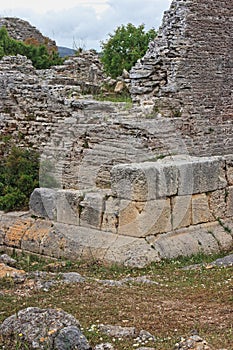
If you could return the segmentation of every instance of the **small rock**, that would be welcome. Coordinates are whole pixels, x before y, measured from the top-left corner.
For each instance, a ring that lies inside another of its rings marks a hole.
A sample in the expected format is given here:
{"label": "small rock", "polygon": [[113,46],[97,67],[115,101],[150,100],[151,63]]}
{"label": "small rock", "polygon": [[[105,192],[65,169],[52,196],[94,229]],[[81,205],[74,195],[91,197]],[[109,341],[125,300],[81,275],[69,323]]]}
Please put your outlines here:
{"label": "small rock", "polygon": [[116,84],[115,89],[114,87],[114,92],[117,93],[119,93],[123,91],[125,87],[125,86],[124,82],[120,81],[119,80]]}
{"label": "small rock", "polygon": [[79,273],[73,272],[67,272],[69,273],[64,273],[63,272],[62,277],[65,283],[81,283],[85,281],[85,278],[80,275]]}
{"label": "small rock", "polygon": [[17,281],[17,278],[20,281],[25,278],[26,274],[27,273],[23,270],[19,270],[12,267],[5,265],[7,264],[1,263],[0,264],[0,278],[8,277],[12,277],[13,278]]}
{"label": "small rock", "polygon": [[16,260],[12,258],[8,255],[7,254],[4,254],[0,255],[0,262],[12,267],[15,267],[17,262]]}
{"label": "small rock", "polygon": [[189,349],[196,350],[212,350],[212,348],[208,346],[207,342],[204,340],[198,335],[192,335],[187,339],[183,339],[178,343],[176,344],[174,349],[177,350],[185,350]]}
{"label": "small rock", "polygon": [[155,341],[155,337],[150,333],[148,331],[142,330],[139,332],[139,338],[143,341],[149,340],[151,341]]}
{"label": "small rock", "polygon": [[125,327],[109,325],[105,325],[102,324],[98,326],[101,333],[102,332],[112,337],[121,338],[129,337],[131,338],[135,338],[136,336],[136,328],[134,327]]}
{"label": "small rock", "polygon": [[95,350],[114,350],[114,348],[112,344],[110,343],[103,343],[96,345],[94,349]]}
{"label": "small rock", "polygon": [[130,76],[129,72],[125,69],[123,69],[122,77],[125,79],[129,79],[130,77]]}
{"label": "small rock", "polygon": [[75,349],[84,350],[91,350],[91,348],[87,340],[83,334],[82,333],[80,329],[74,326],[69,326],[69,327],[62,328],[59,333],[56,337],[54,343],[54,349],[57,350],[71,350]]}

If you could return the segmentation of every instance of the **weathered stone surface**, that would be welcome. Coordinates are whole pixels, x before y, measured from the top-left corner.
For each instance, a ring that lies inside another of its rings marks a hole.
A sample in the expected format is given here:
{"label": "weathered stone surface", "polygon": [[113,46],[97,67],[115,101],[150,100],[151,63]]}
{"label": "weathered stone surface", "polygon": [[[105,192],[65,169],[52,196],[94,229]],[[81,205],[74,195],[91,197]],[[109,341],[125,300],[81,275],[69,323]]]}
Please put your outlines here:
{"label": "weathered stone surface", "polygon": [[80,204],[81,208],[80,212],[80,225],[84,227],[91,227],[95,228],[100,229],[102,224],[102,220],[104,209],[105,198],[105,194],[103,193],[87,193],[84,198],[84,199]]}
{"label": "weathered stone surface", "polygon": [[181,228],[190,226],[192,222],[192,196],[190,195],[188,196],[176,196],[171,198],[171,204],[172,218],[171,216],[172,224],[172,228],[173,230]]}
{"label": "weathered stone surface", "polygon": [[17,217],[16,220],[12,216],[12,223],[10,219],[10,226],[7,226],[7,228],[5,232],[5,237],[4,242],[7,246],[19,248],[21,247],[21,243],[24,235],[28,228],[32,225],[33,221],[33,220],[27,218],[25,219],[21,219]]}
{"label": "weathered stone surface", "polygon": [[80,273],[74,272],[67,272],[62,274],[62,279],[63,277],[64,282],[69,283],[78,283],[86,281],[84,280],[86,279],[79,274]]}
{"label": "weathered stone surface", "polygon": [[231,23],[231,12],[228,1],[223,0],[211,1],[205,1],[205,7],[202,0],[183,1],[173,0],[169,10],[165,12],[162,24],[154,41],[150,43],[148,50],[144,57],[138,61],[130,72],[132,97],[135,102],[142,103],[149,100],[153,101],[156,112],[174,119],[174,123],[179,130],[190,154],[201,155],[227,154],[232,153],[232,125],[231,121],[233,113],[230,92],[232,88],[231,58],[233,49],[231,37],[231,31],[226,23]]}
{"label": "weathered stone surface", "polygon": [[171,230],[171,218],[170,199],[166,200],[152,200],[145,202],[138,202],[123,200],[120,201],[118,234],[122,235],[138,237],[145,237],[151,234],[156,234],[164,232],[167,232]]}
{"label": "weathered stone surface", "polygon": [[50,52],[53,51],[57,51],[56,43],[52,40],[47,37],[43,36],[37,28],[33,26],[28,22],[24,20],[14,17],[1,17],[0,22],[0,27],[5,26],[7,30],[10,37],[14,38],[14,39],[22,41],[28,44],[33,43],[41,44],[42,45],[46,45]]}
{"label": "weathered stone surface", "polygon": [[112,344],[110,343],[103,343],[96,345],[94,349],[95,350],[114,350],[114,348]]}
{"label": "weathered stone surface", "polygon": [[192,157],[194,158],[190,158],[190,161],[178,161],[179,175],[179,184],[178,195],[185,195],[201,193],[217,190],[225,187],[227,184],[225,177],[224,170],[223,172],[224,163],[220,157],[209,157],[211,158],[204,157],[198,158]]}
{"label": "weathered stone surface", "polygon": [[224,189],[215,191],[209,193],[208,195],[209,205],[210,211],[214,218],[222,217],[222,218],[226,216],[226,206],[227,198],[229,193],[229,189],[227,188]]}
{"label": "weathered stone surface", "polygon": [[231,187],[228,187],[228,189],[226,189],[225,197],[226,199],[226,216],[228,217],[232,217],[233,215],[233,186],[229,186]]}
{"label": "weathered stone surface", "polygon": [[[79,322],[71,315],[62,310],[48,309],[42,309],[34,307],[30,307],[20,311],[15,315],[8,317],[0,326],[0,333],[3,338],[14,338],[20,334],[21,334],[25,340],[32,348],[47,349],[55,349],[59,350],[72,349],[73,347],[78,345],[80,350],[85,350],[90,349],[85,337],[81,334]],[[65,335],[66,337],[67,343],[70,347],[65,347],[64,340]]]}
{"label": "weathered stone surface", "polygon": [[[209,224],[198,225],[191,227],[178,230],[176,232],[172,232],[165,234],[154,236],[147,237],[147,241],[154,247],[155,251],[157,251],[160,258],[166,258],[171,259],[180,256],[189,256],[200,252],[204,252],[207,254],[220,251],[222,246],[219,244],[218,235],[216,240],[214,233],[216,229],[219,230],[219,225],[220,224],[216,223],[209,226]],[[231,235],[227,235],[228,239],[226,246],[227,246],[229,250],[232,246],[232,239]]]}
{"label": "weathered stone surface", "polygon": [[84,196],[82,191],[70,190],[58,190],[57,192],[56,203],[57,221],[60,222],[66,223],[68,224],[79,225],[80,213],[80,207],[81,209],[80,203],[83,199],[83,195]]}
{"label": "weathered stone surface", "polygon": [[199,350],[213,350],[213,348],[209,346],[207,342],[202,338],[198,335],[191,335],[188,339],[184,339],[175,345],[175,349],[178,350],[184,350],[188,349]]}
{"label": "weathered stone surface", "polygon": [[56,205],[57,191],[53,189],[45,188],[38,188],[33,191],[33,192],[30,197],[30,208],[35,214],[39,216],[48,218],[52,220],[57,218],[57,210]]}
{"label": "weathered stone surface", "polygon": [[107,198],[106,198],[102,224],[101,229],[103,231],[108,231],[114,233],[116,233],[119,225],[119,207],[120,201],[118,198],[114,198],[111,196]]}
{"label": "weathered stone surface", "polygon": [[98,326],[101,333],[102,332],[112,337],[121,338],[132,338],[136,337],[136,328],[134,327],[127,327],[108,325],[104,325],[102,324]]}
{"label": "weathered stone surface", "polygon": [[8,255],[7,254],[4,254],[0,255],[0,262],[10,266],[12,267],[16,267],[15,266],[17,262],[16,260],[12,258]]}
{"label": "weathered stone surface", "polygon": [[233,254],[229,254],[231,255],[228,255],[222,258],[217,259],[210,264],[213,265],[223,267],[229,267],[233,266]]}
{"label": "weathered stone surface", "polygon": [[128,199],[138,201],[147,201],[162,198],[176,194],[178,187],[178,177],[177,179],[178,171],[175,165],[174,167],[172,161],[171,164],[164,164],[157,162],[145,162],[136,164],[120,165],[114,166],[112,170],[112,181],[111,181],[113,193],[118,197],[124,199]]}
{"label": "weathered stone surface", "polygon": [[40,247],[41,243],[46,236],[50,231],[52,227],[52,225],[51,221],[39,219],[36,219],[38,220],[32,222],[32,224],[25,232],[23,238],[21,242],[20,248],[24,250],[30,251],[36,253],[40,253]]}
{"label": "weathered stone surface", "polygon": [[195,224],[203,223],[211,221],[214,221],[214,217],[211,214],[209,206],[208,198],[206,194],[198,194],[192,196],[192,224],[197,225]]}
{"label": "weathered stone surface", "polygon": [[26,272],[23,270],[19,270],[12,267],[10,267],[3,263],[0,263],[0,278],[7,277],[20,278],[24,276],[25,276]]}
{"label": "weathered stone surface", "polygon": [[91,348],[87,340],[78,327],[74,326],[69,326],[61,329],[55,339],[54,342],[53,348],[56,350],[70,350],[74,349],[87,350],[91,350]]}

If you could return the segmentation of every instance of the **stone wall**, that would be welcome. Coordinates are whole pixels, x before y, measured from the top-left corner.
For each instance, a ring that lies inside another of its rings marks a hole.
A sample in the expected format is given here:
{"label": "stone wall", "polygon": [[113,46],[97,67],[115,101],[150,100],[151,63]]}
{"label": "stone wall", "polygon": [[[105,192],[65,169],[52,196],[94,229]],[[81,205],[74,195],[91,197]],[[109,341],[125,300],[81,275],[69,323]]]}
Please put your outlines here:
{"label": "stone wall", "polygon": [[[157,39],[152,43],[146,55],[131,71],[132,86],[131,90],[134,101],[141,104],[132,106],[124,103],[100,102],[83,93],[96,92],[105,81],[98,58],[91,52],[70,59],[61,66],[42,71],[36,71],[29,60],[21,56],[3,58],[0,62],[0,151],[4,154],[7,145],[15,142],[20,146],[29,146],[38,150],[41,155],[40,182],[52,175],[56,181],[56,189],[36,189],[31,198],[31,210],[38,216],[47,220],[31,218],[29,214],[1,214],[0,231],[0,245],[7,246],[58,257],[77,258],[85,256],[93,256],[132,265],[136,262],[140,265],[161,259],[196,253],[202,251],[207,253],[232,248],[233,189],[232,80],[231,57],[232,53],[230,5],[226,1],[174,0],[165,17]],[[225,25],[226,17],[230,22]]]}
{"label": "stone wall", "polygon": [[1,18],[0,19],[0,27],[5,26],[10,36],[11,37],[16,40],[22,41],[29,44],[29,43],[40,44],[46,45],[49,51],[57,51],[57,49],[56,42],[42,35],[42,34],[37,28],[33,26],[28,22],[19,18],[11,17],[3,17]]}
{"label": "stone wall", "polygon": [[199,252],[210,253],[232,249],[233,243],[233,155],[224,157],[214,157],[204,158],[177,156],[160,161],[117,165],[113,166],[111,173],[111,189],[68,190],[39,188],[35,190],[31,196],[30,205],[34,218],[26,216],[2,215],[0,227],[0,244],[56,257],[63,257],[76,259],[90,257],[112,262],[119,262],[132,266],[144,266],[152,261],[158,261],[164,258],[173,258],[183,255],[195,254]]}
{"label": "stone wall", "polygon": [[150,45],[146,54],[131,71],[131,92],[134,101],[146,105],[151,104],[156,112],[173,119],[176,126],[181,132],[191,154],[201,155],[232,153],[233,149],[232,121],[233,113],[232,97],[233,85],[233,76],[232,57],[233,53],[232,30],[232,13],[231,4],[224,0],[211,1],[193,0],[173,0],[169,11],[165,12],[164,18],[156,39]]}

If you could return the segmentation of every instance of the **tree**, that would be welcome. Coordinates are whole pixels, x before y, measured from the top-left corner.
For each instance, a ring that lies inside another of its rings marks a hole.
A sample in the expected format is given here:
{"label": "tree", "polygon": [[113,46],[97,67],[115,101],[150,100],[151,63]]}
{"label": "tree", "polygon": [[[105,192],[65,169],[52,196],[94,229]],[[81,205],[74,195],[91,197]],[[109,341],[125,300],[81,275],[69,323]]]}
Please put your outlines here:
{"label": "tree", "polygon": [[124,68],[129,71],[139,58],[143,57],[147,50],[149,42],[156,37],[156,32],[153,28],[146,32],[143,24],[136,27],[130,23],[125,26],[123,25],[119,27],[115,30],[114,34],[109,34],[109,39],[105,42],[101,42],[102,52],[101,60],[104,66],[104,68],[107,74],[114,78],[122,74]]}

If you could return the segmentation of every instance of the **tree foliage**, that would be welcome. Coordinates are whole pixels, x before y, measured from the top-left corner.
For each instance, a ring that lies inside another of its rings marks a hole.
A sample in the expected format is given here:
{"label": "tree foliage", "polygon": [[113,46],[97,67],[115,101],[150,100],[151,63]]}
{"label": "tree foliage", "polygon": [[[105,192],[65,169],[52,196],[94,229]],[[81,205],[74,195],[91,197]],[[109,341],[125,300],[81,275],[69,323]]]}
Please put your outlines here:
{"label": "tree foliage", "polygon": [[143,24],[136,27],[130,23],[125,26],[123,25],[119,27],[115,30],[114,34],[109,34],[109,39],[105,42],[101,42],[102,51],[102,55],[101,59],[105,69],[106,73],[115,78],[122,74],[124,68],[129,71],[139,58],[140,58],[146,53],[148,46],[149,42],[154,39],[156,35],[156,32],[153,28],[146,32]]}
{"label": "tree foliage", "polygon": [[39,182],[39,155],[34,151],[27,149],[21,149],[14,146],[8,156],[6,156],[0,160],[0,210],[6,211],[27,209],[30,195],[35,187],[38,187]]}
{"label": "tree foliage", "polygon": [[4,56],[8,55],[9,56],[13,56],[19,54],[25,56],[31,60],[35,68],[40,69],[44,69],[48,68],[53,65],[57,65],[62,63],[62,59],[59,57],[58,53],[54,51],[51,53],[49,53],[45,45],[38,45],[26,44],[20,41],[18,41],[10,37],[5,27],[1,27],[0,30],[0,60]]}

